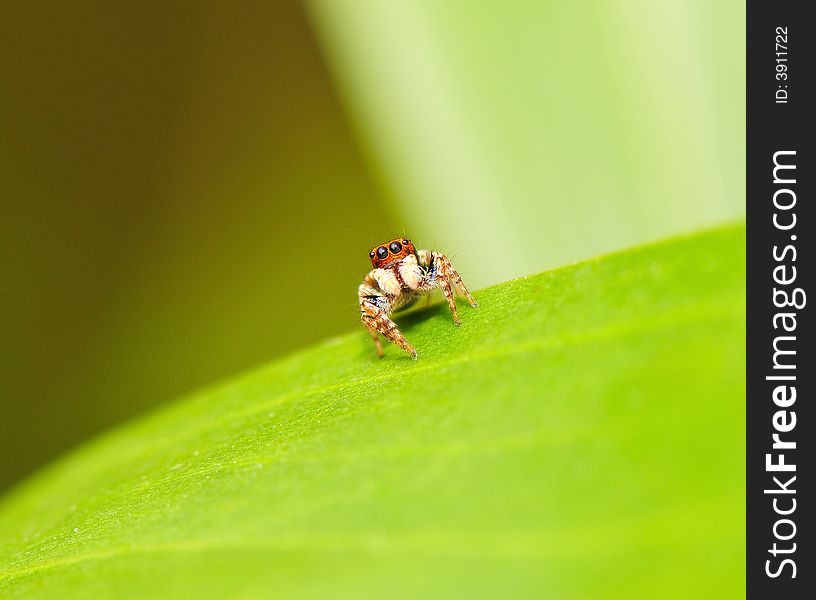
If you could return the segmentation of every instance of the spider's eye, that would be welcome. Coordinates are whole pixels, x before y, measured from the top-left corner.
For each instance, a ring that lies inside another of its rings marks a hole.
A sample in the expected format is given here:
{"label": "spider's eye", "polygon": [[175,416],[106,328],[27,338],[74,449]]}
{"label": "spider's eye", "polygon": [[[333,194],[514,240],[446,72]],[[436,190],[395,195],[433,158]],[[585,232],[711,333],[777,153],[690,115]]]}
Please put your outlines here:
{"label": "spider's eye", "polygon": [[373,251],[371,251],[369,256],[371,257],[369,258],[374,258],[375,256],[375,252]]}
{"label": "spider's eye", "polygon": [[398,254],[402,249],[402,245],[397,241],[392,241],[394,242],[391,242],[389,247],[391,252],[394,254]]}
{"label": "spider's eye", "polygon": [[411,242],[409,240],[405,239],[403,239],[402,242],[403,245],[407,245]]}
{"label": "spider's eye", "polygon": [[377,256],[381,259],[385,259],[388,255],[388,249],[384,246],[380,246],[376,251]]}

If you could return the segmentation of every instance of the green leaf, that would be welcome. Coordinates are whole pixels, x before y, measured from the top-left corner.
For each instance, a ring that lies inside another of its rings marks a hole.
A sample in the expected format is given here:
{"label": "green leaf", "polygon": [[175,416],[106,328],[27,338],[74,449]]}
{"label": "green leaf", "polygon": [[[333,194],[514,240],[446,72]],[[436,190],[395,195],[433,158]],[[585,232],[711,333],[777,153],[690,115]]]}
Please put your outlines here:
{"label": "green leaf", "polygon": [[[364,328],[212,388],[91,442],[19,487],[0,504],[0,594],[3,598],[420,597],[742,597],[744,590],[744,226],[735,226],[631,250],[498,285],[478,292],[479,309],[461,305],[462,327],[454,327],[446,307],[439,303],[398,320],[420,354],[417,362],[392,346],[380,361]],[[315,301],[302,295],[290,318],[308,319]]]}

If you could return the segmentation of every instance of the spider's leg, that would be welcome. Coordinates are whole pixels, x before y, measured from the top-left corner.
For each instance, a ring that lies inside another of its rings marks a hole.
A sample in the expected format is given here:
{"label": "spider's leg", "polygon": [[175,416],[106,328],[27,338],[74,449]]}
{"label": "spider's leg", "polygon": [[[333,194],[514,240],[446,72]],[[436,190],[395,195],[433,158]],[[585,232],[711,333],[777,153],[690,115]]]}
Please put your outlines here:
{"label": "spider's leg", "polygon": [[361,318],[362,322],[368,329],[378,346],[378,355],[382,357],[382,349],[377,334],[381,334],[410,355],[414,359],[418,358],[415,350],[400,331],[396,324],[390,319],[387,312],[377,304],[376,298],[366,297],[360,300]]}
{"label": "spider's leg", "polygon": [[438,285],[441,289],[447,301],[452,314],[453,320],[457,326],[461,325],[461,322],[458,316],[457,311],[455,295],[450,282],[447,277],[440,277],[437,279]]}
{"label": "spider's leg", "polygon": [[376,346],[377,354],[379,358],[383,358],[384,354],[383,348],[377,332],[376,328],[372,327],[367,320],[363,317],[362,321],[369,331]]}
{"label": "spider's leg", "polygon": [[472,307],[476,307],[479,305],[472,296],[463,281],[461,277],[452,264],[448,257],[443,254],[436,254],[435,258],[435,262],[438,273],[446,280],[460,289],[465,296]]}

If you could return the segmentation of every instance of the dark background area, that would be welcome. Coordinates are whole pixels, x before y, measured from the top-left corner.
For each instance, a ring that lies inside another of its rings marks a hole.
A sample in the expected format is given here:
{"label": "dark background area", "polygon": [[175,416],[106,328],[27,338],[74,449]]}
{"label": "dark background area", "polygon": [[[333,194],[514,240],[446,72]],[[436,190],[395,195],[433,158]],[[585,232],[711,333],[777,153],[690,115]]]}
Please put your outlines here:
{"label": "dark background area", "polygon": [[390,216],[365,169],[301,5],[294,1],[254,2],[238,13],[217,2],[152,2],[3,3],[0,14],[0,176],[2,180],[0,342],[0,489],[7,486],[71,445],[146,408],[297,347],[356,326],[355,287],[367,266],[368,243],[402,225]]}

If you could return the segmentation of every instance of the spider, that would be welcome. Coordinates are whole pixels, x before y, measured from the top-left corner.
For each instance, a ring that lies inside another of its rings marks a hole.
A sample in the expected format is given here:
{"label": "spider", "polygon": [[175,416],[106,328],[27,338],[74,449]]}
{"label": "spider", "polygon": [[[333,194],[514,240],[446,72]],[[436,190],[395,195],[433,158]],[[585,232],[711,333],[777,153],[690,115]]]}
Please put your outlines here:
{"label": "spider", "polygon": [[409,239],[398,238],[375,247],[369,254],[373,268],[365,277],[358,289],[359,304],[362,322],[369,331],[376,345],[378,357],[382,358],[384,354],[378,333],[384,336],[406,352],[415,360],[418,354],[390,318],[391,313],[413,304],[420,295],[426,294],[436,288],[441,288],[451,310],[454,323],[458,326],[462,323],[458,317],[454,289],[455,285],[465,295],[472,307],[478,306],[458,273],[444,254],[427,250],[416,250]]}

